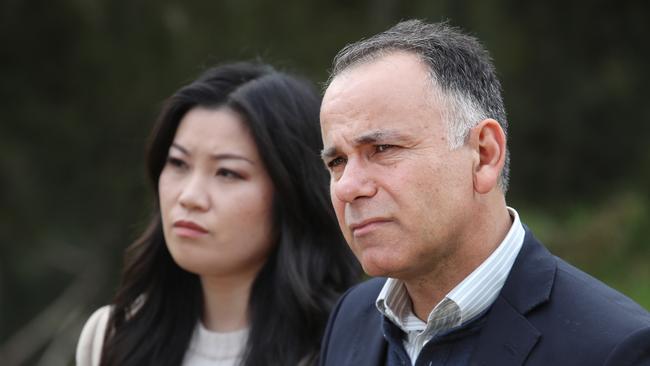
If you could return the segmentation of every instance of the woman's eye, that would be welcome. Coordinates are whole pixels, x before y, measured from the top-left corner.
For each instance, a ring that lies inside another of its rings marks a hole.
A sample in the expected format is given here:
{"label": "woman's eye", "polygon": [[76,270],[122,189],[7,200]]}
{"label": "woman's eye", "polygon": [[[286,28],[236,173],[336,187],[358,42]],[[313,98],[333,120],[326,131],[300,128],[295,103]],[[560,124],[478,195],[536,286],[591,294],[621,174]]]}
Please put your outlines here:
{"label": "woman's eye", "polygon": [[183,168],[187,166],[187,164],[181,159],[173,157],[168,157],[167,162],[170,165],[177,168]]}
{"label": "woman's eye", "polygon": [[241,175],[229,169],[228,169],[220,168],[222,169],[218,169],[216,175],[219,176],[226,178],[235,179],[242,179]]}

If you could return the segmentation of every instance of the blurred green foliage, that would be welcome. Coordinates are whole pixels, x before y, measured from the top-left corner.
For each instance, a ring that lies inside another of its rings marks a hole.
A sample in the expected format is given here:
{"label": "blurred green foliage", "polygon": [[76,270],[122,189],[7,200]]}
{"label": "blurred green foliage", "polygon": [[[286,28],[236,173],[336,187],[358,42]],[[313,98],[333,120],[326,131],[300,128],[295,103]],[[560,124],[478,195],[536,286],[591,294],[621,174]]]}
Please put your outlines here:
{"label": "blurred green foliage", "polygon": [[650,305],[650,246],[648,242],[650,235],[650,198],[639,193],[630,191],[616,193],[603,200],[564,205],[560,203],[551,209],[541,210],[537,208],[525,206],[520,209],[520,214],[535,232],[537,237],[545,243],[553,253],[633,298],[648,309]]}
{"label": "blurred green foliage", "polygon": [[509,140],[512,156],[512,180],[509,203],[520,210],[522,218],[553,251],[650,308],[650,219],[648,191],[650,184],[650,149],[645,139],[650,136],[649,73],[650,4],[642,1],[557,1],[539,2],[463,0],[266,1],[238,0],[206,1],[84,0],[3,0],[0,4],[0,108],[0,196],[0,358],[6,363],[67,364],[81,325],[91,309],[108,302],[117,282],[123,249],[138,235],[147,219],[151,198],[144,179],[142,155],[145,140],[162,100],[211,64],[257,57],[320,82],[325,80],[332,57],[344,44],[379,32],[401,19],[417,17],[433,21],[446,19],[479,37],[491,52],[502,81],[510,123]]}

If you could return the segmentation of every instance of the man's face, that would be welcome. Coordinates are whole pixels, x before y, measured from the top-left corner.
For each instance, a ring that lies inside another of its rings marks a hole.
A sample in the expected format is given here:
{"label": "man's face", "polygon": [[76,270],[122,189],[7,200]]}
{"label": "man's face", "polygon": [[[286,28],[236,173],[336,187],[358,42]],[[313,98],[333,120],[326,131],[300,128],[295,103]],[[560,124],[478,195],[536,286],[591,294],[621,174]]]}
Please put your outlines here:
{"label": "man's face", "polygon": [[323,157],[331,175],[331,197],[341,229],[348,243],[368,274],[374,276],[388,276],[406,280],[430,273],[452,256],[470,231],[473,194],[472,173],[475,157],[465,146],[453,150],[449,148],[447,128],[441,117],[441,108],[432,95],[432,86],[426,65],[415,55],[407,52],[394,52],[372,61],[353,66],[337,76],[326,90],[321,109],[321,124],[324,143]]}

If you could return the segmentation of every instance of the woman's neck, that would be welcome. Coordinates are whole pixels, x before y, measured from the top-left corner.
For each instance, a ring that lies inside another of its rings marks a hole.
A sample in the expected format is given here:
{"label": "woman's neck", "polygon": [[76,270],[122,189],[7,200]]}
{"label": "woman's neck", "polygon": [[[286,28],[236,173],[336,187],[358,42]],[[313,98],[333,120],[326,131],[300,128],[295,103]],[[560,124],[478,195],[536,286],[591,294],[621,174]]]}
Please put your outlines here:
{"label": "woman's neck", "polygon": [[248,315],[248,308],[251,288],[255,277],[245,276],[243,277],[237,276],[225,278],[219,277],[201,276],[201,282],[204,299],[204,307],[202,320],[206,329],[219,332],[230,332],[242,329],[248,327],[249,320]]}

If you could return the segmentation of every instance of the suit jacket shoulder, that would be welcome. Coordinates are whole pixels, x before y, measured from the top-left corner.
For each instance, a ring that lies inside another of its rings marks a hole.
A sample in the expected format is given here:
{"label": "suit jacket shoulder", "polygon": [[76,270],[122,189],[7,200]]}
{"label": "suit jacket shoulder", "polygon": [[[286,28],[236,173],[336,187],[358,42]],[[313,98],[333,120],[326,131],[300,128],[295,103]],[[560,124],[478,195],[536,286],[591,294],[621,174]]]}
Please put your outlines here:
{"label": "suit jacket shoulder", "polygon": [[[473,357],[476,364],[525,365],[626,365],[650,363],[650,314],[632,300],[594,278],[549,253],[533,236],[528,230],[520,253],[499,296],[493,305],[479,340],[479,345]],[[625,357],[632,360],[624,364]],[[630,347],[637,348],[630,353]]]}
{"label": "suit jacket shoulder", "polygon": [[103,306],[94,312],[84,325],[77,345],[76,354],[76,366],[98,366],[100,361],[101,353],[103,345],[105,333],[111,310],[111,306]]}

